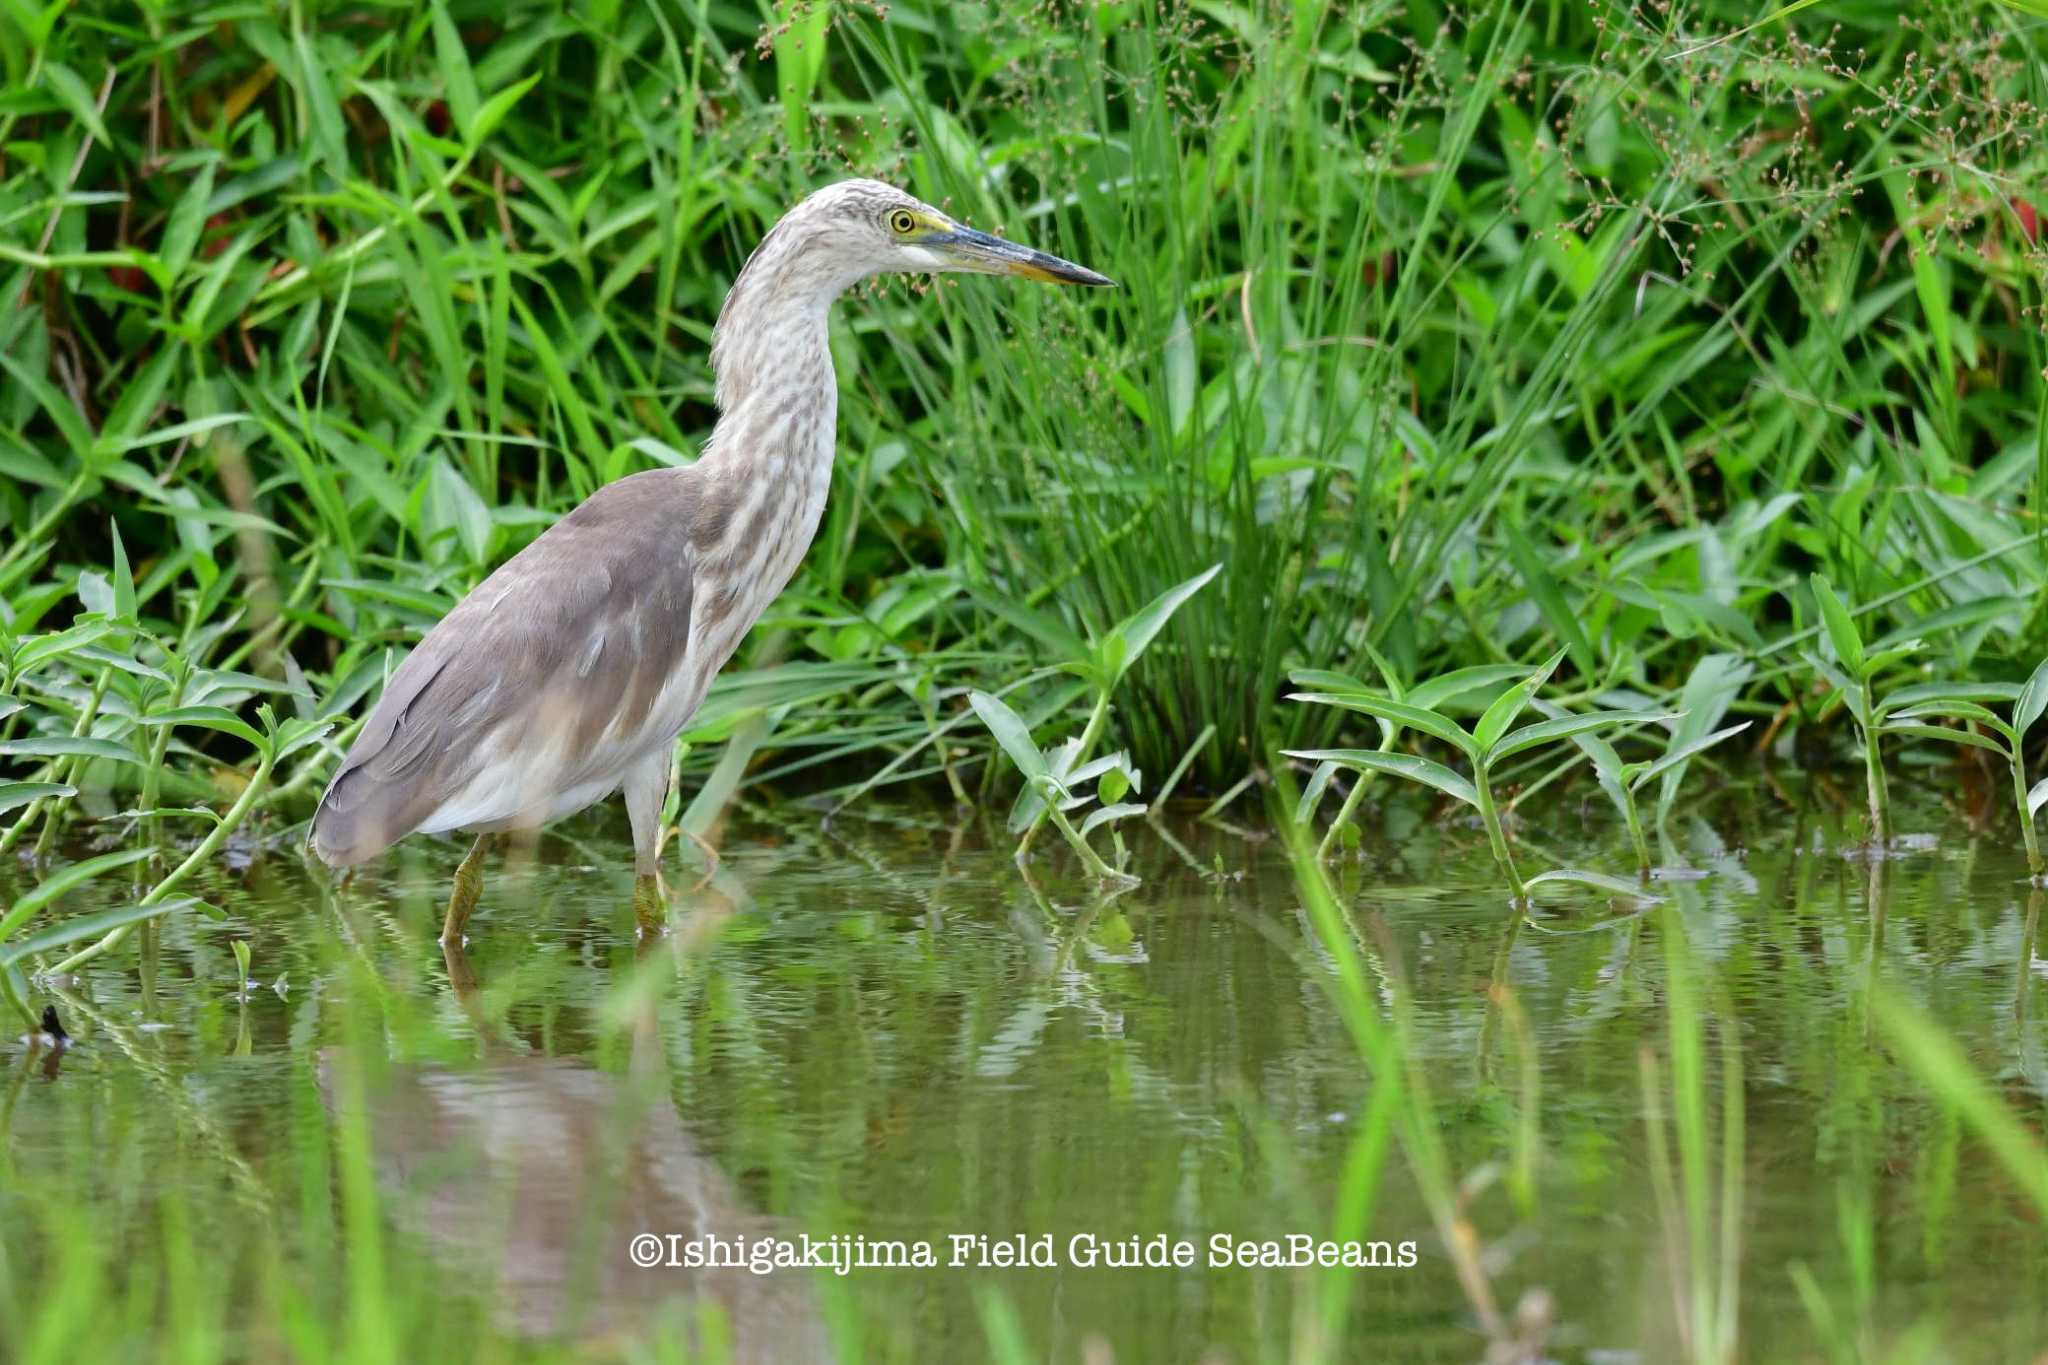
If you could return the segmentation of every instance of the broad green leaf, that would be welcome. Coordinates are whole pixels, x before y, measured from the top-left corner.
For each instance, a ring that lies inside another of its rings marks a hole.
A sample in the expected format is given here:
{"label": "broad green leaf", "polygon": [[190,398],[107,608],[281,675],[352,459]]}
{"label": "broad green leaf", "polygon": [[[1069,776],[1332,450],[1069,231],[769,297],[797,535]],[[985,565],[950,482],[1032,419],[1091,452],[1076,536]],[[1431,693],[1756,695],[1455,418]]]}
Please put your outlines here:
{"label": "broad green leaf", "polygon": [[1111,688],[1122,675],[1131,657],[1129,641],[1121,625],[1110,629],[1093,645],[1090,656],[1092,671],[1091,681],[1104,690]]}
{"label": "broad green leaf", "polygon": [[1311,668],[1290,669],[1289,680],[1296,686],[1319,692],[1364,693],[1395,695],[1390,689],[1374,687],[1353,676],[1336,671]]}
{"label": "broad green leaf", "polygon": [[75,585],[78,597],[86,612],[111,619],[115,614],[115,598],[113,588],[104,575],[90,571],[79,572]]}
{"label": "broad green leaf", "polygon": [[1101,807],[1091,812],[1082,823],[1078,831],[1084,839],[1097,828],[1106,823],[1145,814],[1146,807],[1140,804],[1120,803]]}
{"label": "broad green leaf", "polygon": [[2002,718],[1987,708],[1970,701],[1947,700],[1886,714],[1881,709],[1879,715],[1890,721],[1909,722],[1943,718],[1973,721],[1988,727],[1995,733],[2010,740],[2013,736],[2011,729]]}
{"label": "broad green leaf", "polygon": [[1859,724],[1867,724],[1869,719],[1865,709],[1862,684],[1853,681],[1834,664],[1816,654],[1803,654],[1802,658],[1840,695]]}
{"label": "broad green leaf", "polygon": [[973,689],[969,694],[970,705],[1028,782],[1050,778],[1048,765],[1021,718],[998,697]]}
{"label": "broad green leaf", "polygon": [[1844,669],[1852,679],[1860,681],[1866,674],[1866,662],[1863,643],[1850,613],[1823,574],[1810,575],[1810,583],[1826,633]]}
{"label": "broad green leaf", "polygon": [[1222,566],[1218,564],[1167,590],[1116,627],[1127,642],[1126,654],[1117,669],[1118,676],[1141,656],[1168,621],[1184,602],[1214,578]]}
{"label": "broad green leaf", "polygon": [[538,72],[499,91],[485,100],[478,112],[473,129],[469,136],[472,145],[480,145],[511,110],[517,102],[542,79]]}
{"label": "broad green leaf", "polygon": [[96,758],[139,765],[143,761],[127,747],[113,740],[88,736],[72,737],[67,736],[23,739],[0,743],[0,756],[25,757],[71,757]]}
{"label": "broad green leaf", "polygon": [[1473,734],[1476,748],[1483,753],[1498,742],[1563,660],[1567,651],[1560,649],[1521,682],[1494,701],[1480,717]]}
{"label": "broad green leaf", "polygon": [[1866,649],[1863,668],[1866,678],[1874,678],[1890,668],[1902,662],[1920,649],[1923,642],[1916,638],[1903,644],[1882,649]]}
{"label": "broad green leaf", "polygon": [[211,196],[215,177],[215,164],[209,161],[192,181],[171,213],[157,258],[160,271],[157,282],[167,295],[192,259],[208,216],[207,204]]}
{"label": "broad green leaf", "polygon": [[98,912],[66,920],[0,948],[0,967],[11,966],[37,954],[80,941],[97,938],[117,928],[202,905],[192,898],[170,897],[158,902],[132,905]]}
{"label": "broad green leaf", "polygon": [[335,727],[332,722],[314,722],[293,717],[287,719],[280,724],[276,735],[274,761],[281,762],[292,754],[317,742]]}
{"label": "broad green leaf", "polygon": [[1873,656],[1910,641],[1945,638],[1959,630],[2008,615],[2017,623],[2024,618],[2026,603],[2022,598],[2007,596],[1988,596],[1955,603],[1922,616],[1879,639],[1868,643],[1867,652]]}
{"label": "broad green leaf", "polygon": [[1573,743],[1592,761],[1597,782],[1624,821],[1630,818],[1633,785],[1629,782],[1630,766],[1622,763],[1618,754],[1605,738],[1595,733],[1573,735]]}
{"label": "broad green leaf", "polygon": [[1992,738],[1971,730],[1914,724],[1891,723],[1879,726],[1880,733],[1950,742],[1985,749],[2003,756],[2009,756],[2005,746]]}
{"label": "broad green leaf", "polygon": [[1362,712],[1398,726],[1405,726],[1433,736],[1452,746],[1468,757],[1476,757],[1477,747],[1470,736],[1454,722],[1432,711],[1384,697],[1342,694],[1298,693],[1290,695],[1289,699]]}
{"label": "broad green leaf", "polygon": [[[1597,780],[1623,816],[1627,816],[1627,797],[1621,789],[1629,769],[1612,745],[1596,732],[1583,732],[1570,735],[1573,742],[1593,765]],[[1545,716],[1552,719],[1568,719],[1574,714],[1555,704],[1539,699],[1533,705]]]}
{"label": "broad green leaf", "polygon": [[1745,721],[1669,749],[1664,755],[1647,766],[1632,782],[1632,787],[1639,789],[1651,780],[1685,763],[1695,755],[1748,728],[1753,722]]}
{"label": "broad green leaf", "polygon": [[1466,667],[1423,681],[1410,690],[1405,699],[1414,705],[1435,710],[1445,703],[1468,693],[1494,687],[1524,677],[1527,671],[1524,666],[1509,664],[1493,664]]}
{"label": "broad green leaf", "polygon": [[153,726],[195,726],[233,735],[260,749],[265,743],[262,734],[224,707],[196,705],[176,708],[149,714],[138,718],[138,723]]}
{"label": "broad green leaf", "polygon": [[0,782],[0,814],[43,798],[62,798],[76,795],[76,788],[67,784],[48,782]]}
{"label": "broad green leaf", "polygon": [[60,869],[17,900],[4,917],[0,917],[0,941],[5,941],[36,912],[70,890],[108,871],[149,858],[157,852],[154,846],[122,850],[87,859]]}
{"label": "broad green leaf", "polygon": [[1089,657],[1089,648],[1074,631],[1057,618],[1013,600],[1003,594],[970,588],[970,593],[976,605],[1039,642],[1064,661],[1076,662]]}
{"label": "broad green leaf", "polygon": [[42,663],[63,656],[96,642],[112,632],[113,627],[106,621],[92,621],[50,634],[34,637],[22,644],[16,652],[15,667],[17,675],[29,672]]}
{"label": "broad green leaf", "polygon": [[2043,804],[2048,802],[2048,778],[2044,778],[2029,791],[2027,797],[2028,814],[2031,819],[2040,809]]}
{"label": "broad green leaf", "polygon": [[1502,517],[1500,523],[1508,553],[1530,596],[1559,641],[1564,644],[1580,674],[1590,679],[1597,673],[1597,656],[1576,611],[1567,600],[1563,590],[1544,564],[1534,545],[1511,517]]}
{"label": "broad green leaf", "polygon": [[1879,701],[1875,711],[1880,717],[1909,708],[1916,708],[1931,702],[1963,701],[1968,702],[2013,701],[2020,695],[2021,687],[2010,683],[1978,683],[1926,682],[1895,689]]}
{"label": "broad green leaf", "polygon": [[1319,750],[1315,751],[1284,751],[1287,756],[1313,762],[1333,762],[1348,769],[1379,772],[1428,785],[1469,805],[1478,806],[1477,791],[1471,781],[1445,766],[1417,756],[1373,750]]}
{"label": "broad green leaf", "polygon": [[1400,673],[1384,655],[1368,641],[1363,646],[1381,679],[1385,694],[1399,700],[1410,700],[1404,681]]}
{"label": "broad green leaf", "polygon": [[[135,450],[182,440],[211,431],[224,426],[257,421],[247,412],[228,412],[157,427],[120,442],[118,450],[124,453]],[[252,518],[248,525],[269,529],[275,527],[274,523]],[[279,532],[283,533],[283,528],[276,527]]]}
{"label": "broad green leaf", "polygon": [[476,124],[480,105],[477,86],[464,43],[442,0],[435,0],[432,9],[436,61],[442,77],[444,93],[456,128],[471,147],[477,144]]}
{"label": "broad green leaf", "polygon": [[114,592],[116,617],[121,621],[131,623],[137,619],[137,601],[132,572],[117,522],[110,517],[109,522],[112,552],[112,567],[109,577]]}
{"label": "broad green leaf", "polygon": [[[1754,670],[1752,666],[1733,654],[1719,653],[1703,656],[1694,667],[1681,692],[1677,707],[1682,714],[1669,743],[1674,748],[1686,745],[1716,729]],[[1658,803],[1660,812],[1667,812],[1683,777],[1683,765],[1666,772]]]}
{"label": "broad green leaf", "polygon": [[2032,673],[2015,703],[2012,724],[2014,731],[2023,738],[2048,707],[2048,659],[2044,659]]}
{"label": "broad green leaf", "polygon": [[1606,729],[1656,722],[1671,719],[1670,713],[1631,711],[1604,711],[1574,715],[1538,722],[1513,731],[1488,750],[1484,761],[1488,768],[1515,754],[1556,740]]}
{"label": "broad green leaf", "polygon": [[1324,761],[1316,766],[1297,803],[1294,819],[1297,824],[1305,824],[1316,809],[1339,767],[1334,762]]}
{"label": "broad green leaf", "polygon": [[104,145],[111,143],[107,127],[103,122],[98,100],[84,80],[68,66],[58,61],[48,61],[42,64],[42,75],[49,88],[96,141]]}
{"label": "broad green leaf", "polygon": [[62,435],[74,455],[82,462],[91,463],[94,443],[93,435],[78,407],[43,376],[19,361],[4,348],[0,348],[0,369],[6,370],[23,389],[34,397],[45,414]]}

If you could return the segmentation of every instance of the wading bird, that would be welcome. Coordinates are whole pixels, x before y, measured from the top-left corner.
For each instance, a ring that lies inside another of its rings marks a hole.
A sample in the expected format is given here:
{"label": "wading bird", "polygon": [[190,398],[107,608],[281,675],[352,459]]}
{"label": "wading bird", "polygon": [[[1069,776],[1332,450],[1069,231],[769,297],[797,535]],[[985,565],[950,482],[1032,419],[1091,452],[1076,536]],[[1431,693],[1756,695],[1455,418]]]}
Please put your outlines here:
{"label": "wading bird", "polygon": [[1085,268],[966,227],[916,198],[874,180],[848,180],[817,191],[788,212],[759,243],[724,299],[711,353],[719,418],[700,459],[689,467],[636,473],[601,488],[473,589],[420,643],[395,672],[318,805],[309,839],[327,865],[357,865],[412,832],[477,831],[478,839],[456,872],[442,938],[457,943],[481,890],[483,859],[495,832],[539,828],[623,789],[636,851],[635,903],[646,915],[658,902],[659,827],[674,741],[743,637],[792,576],[820,524],[835,446],[836,388],[827,335],[828,306],[855,283],[881,273],[969,272],[1102,287],[1114,282]]}

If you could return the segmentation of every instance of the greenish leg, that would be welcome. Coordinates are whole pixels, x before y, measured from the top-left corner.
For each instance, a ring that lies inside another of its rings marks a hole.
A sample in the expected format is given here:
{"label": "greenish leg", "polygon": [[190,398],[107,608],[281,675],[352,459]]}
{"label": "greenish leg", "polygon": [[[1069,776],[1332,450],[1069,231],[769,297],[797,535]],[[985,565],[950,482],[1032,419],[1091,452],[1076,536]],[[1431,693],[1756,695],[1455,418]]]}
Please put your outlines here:
{"label": "greenish leg", "polygon": [[633,904],[638,931],[643,938],[658,935],[662,930],[666,917],[666,906],[658,876],[653,874],[636,875]]}
{"label": "greenish leg", "polygon": [[460,944],[463,938],[464,927],[480,896],[483,881],[482,864],[493,837],[486,833],[480,835],[455,872],[441,940],[443,944]]}

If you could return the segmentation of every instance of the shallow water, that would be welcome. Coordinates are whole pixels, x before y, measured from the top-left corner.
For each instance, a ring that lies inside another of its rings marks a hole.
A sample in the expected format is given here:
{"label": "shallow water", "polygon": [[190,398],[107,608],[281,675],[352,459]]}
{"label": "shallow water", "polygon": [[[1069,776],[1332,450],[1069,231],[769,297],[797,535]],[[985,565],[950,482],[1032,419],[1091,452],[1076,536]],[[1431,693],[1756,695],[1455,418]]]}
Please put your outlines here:
{"label": "shallow water", "polygon": [[[821,828],[811,813],[733,820],[714,884],[675,892],[675,932],[636,943],[621,817],[592,816],[493,877],[464,955],[439,951],[437,902],[459,849],[428,842],[338,893],[276,853],[198,887],[230,920],[173,919],[135,957],[95,965],[57,999],[78,1044],[52,1068],[13,1045],[0,1089],[0,1290],[31,1312],[62,1313],[66,1245],[88,1239],[129,1316],[137,1342],[186,1295],[212,1304],[223,1353],[245,1359],[379,1353],[368,1320],[411,1354],[522,1356],[560,1343],[605,1354],[704,1330],[694,1303],[715,1302],[740,1360],[974,1360],[1012,1318],[1037,1359],[1283,1361],[1312,1340],[1334,1277],[1317,1269],[1209,1267],[1212,1240],[1323,1235],[1373,1087],[1324,984],[1324,960],[1279,844],[1233,827],[1176,822],[1129,835],[1143,886],[1106,902],[1050,852],[1025,880],[988,828],[939,807],[883,806]],[[1549,1359],[1611,1364],[1679,1359],[1664,1219],[1654,1198],[1641,1062],[1666,1050],[1667,934],[1685,936],[1711,1026],[1740,1042],[1744,1102],[1741,1359],[1826,1359],[1826,1341],[1901,1359],[2015,1361],[2048,1339],[2048,1231],[1995,1161],[1890,1058],[1867,1010],[1873,972],[1929,1010],[2037,1133],[2048,1110],[2039,917],[2002,824],[1973,833],[1966,796],[1922,791],[1901,806],[1900,827],[1933,832],[1932,846],[1874,867],[1840,853],[1846,815],[1830,793],[1759,781],[1716,793],[1672,828],[1665,856],[1708,875],[1659,883],[1667,905],[1646,913],[1584,895],[1525,920],[1508,912],[1478,831],[1392,801],[1336,882],[1381,991],[1408,990],[1414,1048],[1502,1311],[1545,1290]],[[1486,1345],[1405,1161],[1394,1153],[1371,1215],[1383,1259],[1413,1240],[1416,1263],[1356,1272],[1338,1358],[1471,1362]],[[681,1266],[693,1243],[804,1236],[932,1244],[936,1267],[773,1272]],[[1625,849],[1591,791],[1569,795],[1519,833],[1529,862],[1625,868]],[[1191,1242],[1193,1267],[1086,1268],[1077,1235],[1104,1243]],[[954,1266],[957,1233],[1051,1247],[1054,1267]],[[157,1267],[166,1245],[204,1251],[197,1287]],[[250,938],[259,990],[239,1001],[230,938]],[[1804,1275],[1835,1319],[1825,1331],[1799,1296]],[[638,1234],[660,1238],[655,1268],[629,1262]]]}

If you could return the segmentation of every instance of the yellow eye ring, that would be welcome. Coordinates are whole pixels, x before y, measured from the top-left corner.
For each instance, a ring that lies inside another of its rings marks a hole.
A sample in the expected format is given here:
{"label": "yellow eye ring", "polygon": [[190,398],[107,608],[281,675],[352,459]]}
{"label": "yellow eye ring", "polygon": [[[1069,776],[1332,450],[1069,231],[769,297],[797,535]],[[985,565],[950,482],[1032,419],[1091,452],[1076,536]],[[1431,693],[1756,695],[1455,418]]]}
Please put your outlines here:
{"label": "yellow eye ring", "polygon": [[907,210],[899,209],[891,212],[888,218],[888,224],[892,231],[899,235],[907,235],[916,228],[916,220],[913,214]]}

